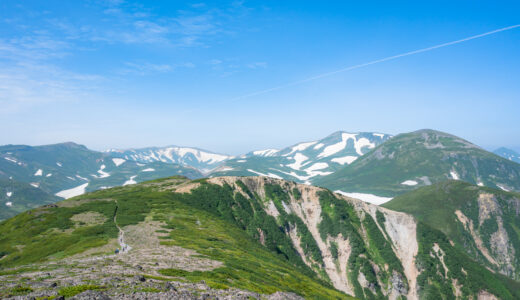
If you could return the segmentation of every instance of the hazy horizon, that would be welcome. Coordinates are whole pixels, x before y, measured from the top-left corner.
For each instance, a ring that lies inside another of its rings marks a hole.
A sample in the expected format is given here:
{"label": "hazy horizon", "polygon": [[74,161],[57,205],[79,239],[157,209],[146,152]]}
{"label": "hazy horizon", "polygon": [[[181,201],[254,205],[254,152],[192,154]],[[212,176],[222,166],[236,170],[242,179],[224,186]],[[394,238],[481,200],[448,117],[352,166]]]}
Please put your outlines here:
{"label": "hazy horizon", "polygon": [[72,141],[96,150],[172,145],[189,146],[234,155],[265,148],[279,148],[324,137],[336,131],[400,133],[429,128],[454,134],[488,150],[504,147],[520,152],[520,133],[518,129],[520,60],[520,30],[518,16],[519,3],[484,1],[480,2],[390,3],[379,1],[356,3],[315,3],[296,1],[254,1],[154,2],[114,0],[110,1],[87,0],[70,2],[54,1],[2,2],[0,8],[0,143],[38,145]]}
{"label": "hazy horizon", "polygon": [[[22,144],[20,145],[36,146],[40,146],[52,144],[57,144],[71,142],[78,144],[83,145],[92,150],[101,152],[112,149],[124,150],[133,149],[139,149],[143,148],[156,147],[160,148],[165,147],[190,147],[217,153],[236,156],[248,153],[257,150],[261,150],[271,148],[280,150],[284,148],[304,142],[310,142],[318,140],[327,137],[335,132],[331,132],[331,133],[323,136],[317,137],[313,139],[304,139],[291,142],[287,144],[279,144],[279,146],[274,146],[258,147],[236,152],[226,152],[216,151],[216,150],[195,145],[169,144],[145,145],[141,146],[121,147],[112,147],[94,148],[86,144],[71,140],[67,141],[61,141],[44,144]],[[477,144],[476,145],[490,152],[492,152],[502,147],[512,150],[516,152],[520,152],[520,147],[517,148],[513,146],[505,146],[487,147]],[[375,133],[380,133],[389,134],[393,136],[400,134],[392,134],[387,132],[379,131],[372,131]],[[340,131],[352,133],[357,133],[362,131],[355,132],[346,130],[337,130]],[[9,145],[7,144],[2,144],[0,146],[5,145]]]}

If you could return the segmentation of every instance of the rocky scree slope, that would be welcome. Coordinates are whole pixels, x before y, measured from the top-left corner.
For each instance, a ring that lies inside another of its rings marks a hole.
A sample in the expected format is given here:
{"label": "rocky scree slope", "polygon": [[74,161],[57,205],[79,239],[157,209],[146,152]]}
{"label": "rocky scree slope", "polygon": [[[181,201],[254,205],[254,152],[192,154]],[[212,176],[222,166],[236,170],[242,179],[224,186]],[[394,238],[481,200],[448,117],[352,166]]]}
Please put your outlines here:
{"label": "rocky scree slope", "polygon": [[[202,279],[212,290],[235,288],[263,294],[271,294],[278,291],[295,293],[308,298],[348,298],[347,294],[363,299],[384,298],[465,298],[494,295],[502,299],[519,298],[520,284],[487,269],[473,260],[443,233],[405,213],[394,211],[333,193],[326,189],[265,177],[219,177],[192,181],[182,178],[171,178],[95,192],[24,213],[0,223],[0,231],[8,233],[0,238],[0,261],[2,289],[12,291],[18,287],[19,277],[31,272],[49,273],[50,281],[65,277],[74,278],[73,282],[59,281],[63,285],[79,285],[87,281],[110,294],[127,293],[132,290],[107,283],[107,278],[138,275],[158,281],[198,283]],[[125,243],[131,246],[130,252],[117,255],[107,255],[117,246],[118,226],[125,232]],[[86,270],[82,266],[99,260],[103,273],[96,273],[96,267]],[[48,289],[33,287],[27,282],[33,293],[49,293]]]}
{"label": "rocky scree slope", "polygon": [[387,208],[411,214],[419,220],[442,232],[461,249],[477,261],[488,268],[516,280],[520,280],[520,194],[482,187],[459,181],[448,181],[417,189],[409,193],[397,197],[382,206]]}
{"label": "rocky scree slope", "polygon": [[254,151],[233,159],[227,160],[223,165],[211,172],[211,177],[226,176],[264,176],[295,181],[301,183],[311,183],[318,178],[332,173],[353,162],[361,156],[390,138],[389,134],[363,132],[359,133],[350,133],[338,131],[322,139],[310,142],[302,142],[280,150],[274,149],[269,149]]}
{"label": "rocky scree slope", "polygon": [[397,135],[370,152],[358,159],[350,165],[330,175],[317,179],[314,184],[336,190],[347,192],[373,193],[381,196],[394,196],[424,186],[450,179],[460,180],[481,186],[486,186],[509,191],[520,191],[520,165],[486,151],[467,141],[452,135],[432,130],[420,130],[415,132]]}

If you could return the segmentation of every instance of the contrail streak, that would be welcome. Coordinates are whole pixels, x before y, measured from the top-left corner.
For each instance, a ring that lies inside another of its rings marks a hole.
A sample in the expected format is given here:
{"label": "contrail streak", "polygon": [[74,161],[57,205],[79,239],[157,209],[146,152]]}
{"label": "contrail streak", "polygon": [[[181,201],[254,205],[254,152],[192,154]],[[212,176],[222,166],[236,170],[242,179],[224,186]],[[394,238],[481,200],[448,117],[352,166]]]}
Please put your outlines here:
{"label": "contrail streak", "polygon": [[348,71],[364,67],[375,64],[392,60],[403,57],[417,54],[457,44],[476,39],[497,33],[513,29],[520,27],[520,24],[517,24],[476,35],[461,39],[437,45],[429,47],[411,51],[396,55],[360,64],[347,67],[318,75],[301,80],[288,83],[287,84],[259,91],[231,99],[231,101],[235,101],[259,95],[286,88],[329,76]]}

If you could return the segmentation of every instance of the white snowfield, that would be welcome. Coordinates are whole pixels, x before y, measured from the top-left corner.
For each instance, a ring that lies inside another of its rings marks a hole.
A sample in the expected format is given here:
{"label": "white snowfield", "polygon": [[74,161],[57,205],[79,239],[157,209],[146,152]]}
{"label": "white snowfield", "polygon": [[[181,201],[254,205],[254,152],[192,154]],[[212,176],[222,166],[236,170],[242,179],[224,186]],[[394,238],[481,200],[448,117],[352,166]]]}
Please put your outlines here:
{"label": "white snowfield", "polygon": [[117,167],[121,165],[127,161],[125,159],[117,158],[113,158],[112,160],[113,162],[116,166]]}
{"label": "white snowfield", "polygon": [[321,170],[329,167],[327,163],[323,162],[319,162],[314,164],[308,168],[305,169],[305,170],[307,173],[318,170]]}
{"label": "white snowfield", "polygon": [[414,186],[418,184],[418,182],[413,180],[407,180],[403,182],[400,184],[410,186]]}
{"label": "white snowfield", "polygon": [[18,162],[16,159],[8,157],[4,157],[5,160],[15,163],[19,163]]}
{"label": "white snowfield", "polygon": [[226,166],[216,169],[220,172],[230,171],[234,170],[234,168]]}
{"label": "white snowfield", "polygon": [[283,178],[275,174],[270,173],[266,174],[252,170],[253,169],[248,169],[246,170],[250,172],[258,175],[261,176],[269,177],[277,179],[283,179]]}
{"label": "white snowfield", "polygon": [[52,175],[52,173],[49,173],[45,176],[47,177],[51,177]]}
{"label": "white snowfield", "polygon": [[101,165],[99,170],[97,172],[101,175],[90,175],[96,178],[105,178],[110,176],[110,174],[104,171],[103,171],[106,167],[105,165]]}
{"label": "white snowfield", "polygon": [[[181,163],[184,159],[188,158],[188,154],[192,154],[199,163],[213,164],[222,162],[234,157],[232,156],[208,152],[190,147],[166,147],[164,148],[157,148],[146,150],[129,150],[136,154],[125,155],[125,159],[138,160],[142,160],[148,162],[159,161],[167,163]],[[114,150],[110,152],[124,152],[120,150]]]}
{"label": "white snowfield", "polygon": [[392,197],[383,197],[371,194],[361,193],[349,193],[338,190],[334,191],[334,192],[345,196],[361,200],[372,204],[379,205],[380,205],[389,201],[393,199]]}
{"label": "white snowfield", "polygon": [[88,179],[77,174],[76,173],[76,177],[83,180],[88,181],[90,180]]}
{"label": "white snowfield", "polygon": [[451,172],[450,170],[450,174],[452,178],[452,179],[457,180],[459,180],[459,176],[453,169]]}
{"label": "white snowfield", "polygon": [[373,136],[378,136],[376,137],[384,138],[385,134],[379,133],[373,133]]}
{"label": "white snowfield", "polygon": [[34,176],[42,176],[43,174],[43,173],[42,169],[38,169],[35,173]]}
{"label": "white snowfield", "polygon": [[504,186],[505,185],[500,184],[496,184],[499,188],[503,190],[504,191],[509,192],[511,191]]}
{"label": "white snowfield", "polygon": [[39,187],[40,184],[37,182],[32,182],[34,183],[30,183],[30,185],[36,188],[40,188]]}
{"label": "white snowfield", "polygon": [[5,205],[9,207],[12,207],[12,202],[6,202]]}
{"label": "white snowfield", "polygon": [[134,179],[138,176],[136,175],[132,176],[131,176],[129,180],[125,181],[123,184],[123,186],[135,184],[137,183]]}
{"label": "white snowfield", "polygon": [[286,154],[282,155],[284,156],[287,156],[292,154],[298,151],[303,151],[309,147],[317,143],[317,141],[312,141],[314,142],[306,142],[298,144],[292,147],[290,152]]}
{"label": "white snowfield", "polygon": [[343,157],[339,157],[331,159],[332,162],[335,162],[340,164],[343,165],[346,163],[346,164],[350,164],[358,158],[357,156],[347,156]]}
{"label": "white snowfield", "polygon": [[258,156],[268,157],[273,156],[280,151],[276,149],[265,149],[263,150],[252,151],[253,155]]}
{"label": "white snowfield", "polygon": [[153,168],[147,168],[145,169],[144,169],[140,172],[152,172],[156,170]]}
{"label": "white snowfield", "polygon": [[325,145],[322,143],[320,143],[316,145],[312,148],[315,150],[317,150],[323,147]]}
{"label": "white snowfield", "polygon": [[85,183],[81,185],[70,189],[64,190],[61,191],[55,194],[56,196],[67,199],[70,198],[81,195],[85,193],[85,190],[89,183]]}
{"label": "white snowfield", "polygon": [[301,167],[303,162],[308,159],[308,157],[300,153],[296,153],[293,158],[295,162],[287,165],[289,167],[296,170],[300,170]]}
{"label": "white snowfield", "polygon": [[343,132],[341,136],[342,140],[335,144],[325,147],[323,151],[318,155],[318,158],[328,157],[344,149],[347,145],[348,139],[352,139],[354,143],[354,147],[356,151],[359,155],[363,155],[363,152],[361,150],[363,147],[374,148],[375,144],[370,142],[367,138],[363,138],[357,139],[357,134],[344,133]]}
{"label": "white snowfield", "polygon": [[6,195],[7,197],[11,197],[13,193],[11,192],[7,192]]}
{"label": "white snowfield", "polygon": [[56,162],[56,164],[57,166],[62,167],[62,164],[60,162]]}

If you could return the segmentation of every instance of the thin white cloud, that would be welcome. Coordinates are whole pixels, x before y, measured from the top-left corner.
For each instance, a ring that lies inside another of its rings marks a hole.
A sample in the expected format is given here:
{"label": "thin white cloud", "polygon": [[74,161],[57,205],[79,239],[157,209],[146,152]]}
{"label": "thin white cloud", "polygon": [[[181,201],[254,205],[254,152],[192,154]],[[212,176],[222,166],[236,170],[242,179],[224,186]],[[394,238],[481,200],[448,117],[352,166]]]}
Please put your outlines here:
{"label": "thin white cloud", "polygon": [[247,65],[247,67],[251,69],[265,68],[267,67],[267,63],[265,62],[254,62]]}
{"label": "thin white cloud", "polygon": [[196,64],[189,62],[174,64],[157,64],[146,62],[126,62],[125,67],[115,72],[122,75],[141,75],[141,76],[154,74],[155,73],[166,73],[171,72],[179,68],[194,68]]}
{"label": "thin white cloud", "polygon": [[258,91],[231,99],[230,101],[236,101],[268,93],[274,91],[298,85],[319,79],[337,74],[380,63],[408,56],[431,51],[437,49],[457,44],[476,39],[502,32],[514,29],[519,28],[520,24],[517,24],[476,35],[453,41],[436,45],[391,56],[356,65],[351,66],[325,73],[301,80],[292,82],[282,85]]}

